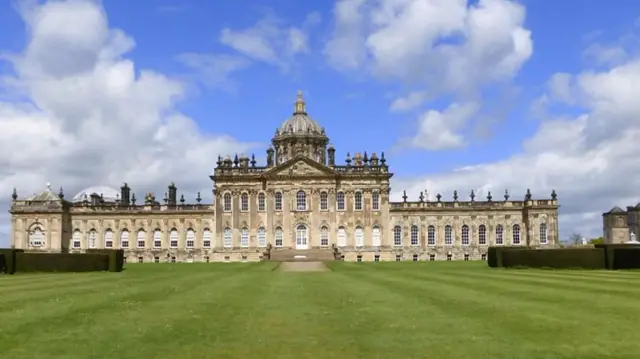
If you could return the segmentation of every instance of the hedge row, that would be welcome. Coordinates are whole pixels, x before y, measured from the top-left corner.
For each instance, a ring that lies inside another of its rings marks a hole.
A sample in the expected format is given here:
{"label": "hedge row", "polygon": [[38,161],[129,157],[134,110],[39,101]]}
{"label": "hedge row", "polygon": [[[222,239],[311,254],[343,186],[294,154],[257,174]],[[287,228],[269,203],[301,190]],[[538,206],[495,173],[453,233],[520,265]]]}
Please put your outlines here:
{"label": "hedge row", "polygon": [[124,260],[124,250],[98,250],[80,254],[62,253],[35,253],[12,249],[0,249],[0,257],[4,258],[0,262],[0,272],[4,271],[5,273],[12,274],[16,272],[71,272],[104,271],[119,272],[123,270]]}
{"label": "hedge row", "polygon": [[20,249],[0,248],[0,255],[4,255],[4,265],[0,265],[0,271],[9,274],[14,274],[16,266],[16,254],[25,251]]}
{"label": "hedge row", "polygon": [[519,250],[509,250],[502,252],[502,261],[504,267],[516,267],[521,266],[535,268],[547,267],[550,268],[576,268],[605,269],[605,258],[603,249],[595,248],[564,248],[562,249],[541,249]]}
{"label": "hedge row", "polygon": [[527,267],[538,268],[542,267],[557,268],[579,268],[602,269],[627,269],[640,268],[640,245],[618,244],[603,244],[594,246],[597,248],[573,248],[551,249],[534,249],[526,247],[490,247],[488,251],[488,266],[493,267]]}
{"label": "hedge row", "polygon": [[34,253],[24,252],[16,254],[16,272],[76,272],[99,271],[107,271],[109,268],[109,256],[101,253],[83,254],[61,253]]}

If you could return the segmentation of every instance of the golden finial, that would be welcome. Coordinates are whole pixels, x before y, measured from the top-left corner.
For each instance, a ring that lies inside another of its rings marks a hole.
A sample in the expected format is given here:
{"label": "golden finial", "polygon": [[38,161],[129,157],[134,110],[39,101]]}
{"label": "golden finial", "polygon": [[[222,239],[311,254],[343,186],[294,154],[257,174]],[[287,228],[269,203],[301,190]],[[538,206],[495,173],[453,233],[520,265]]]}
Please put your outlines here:
{"label": "golden finial", "polygon": [[302,90],[298,90],[297,95],[297,99],[295,103],[295,111],[294,113],[298,114],[302,114],[306,113],[306,106],[305,102],[303,98]]}

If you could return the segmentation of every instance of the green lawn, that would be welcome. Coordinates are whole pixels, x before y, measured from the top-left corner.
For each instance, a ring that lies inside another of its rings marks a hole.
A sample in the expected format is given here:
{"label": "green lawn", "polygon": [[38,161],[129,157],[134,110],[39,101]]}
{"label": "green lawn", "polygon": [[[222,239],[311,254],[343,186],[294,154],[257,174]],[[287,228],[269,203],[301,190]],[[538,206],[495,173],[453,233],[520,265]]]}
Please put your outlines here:
{"label": "green lawn", "polygon": [[131,264],[121,273],[0,275],[0,357],[9,359],[36,358],[201,359],[206,358],[498,358],[640,358],[640,272],[521,270],[491,269],[484,263],[464,262],[412,263],[331,263],[332,271],[317,273],[292,273],[273,271],[276,263],[205,264]]}

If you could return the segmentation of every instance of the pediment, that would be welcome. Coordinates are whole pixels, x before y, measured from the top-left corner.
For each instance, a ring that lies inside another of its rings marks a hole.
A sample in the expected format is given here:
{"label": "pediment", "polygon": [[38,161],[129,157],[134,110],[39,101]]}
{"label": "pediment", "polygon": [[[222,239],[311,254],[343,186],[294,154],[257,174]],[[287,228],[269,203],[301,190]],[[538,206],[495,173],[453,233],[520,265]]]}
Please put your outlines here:
{"label": "pediment", "polygon": [[312,177],[323,176],[335,176],[337,173],[330,168],[303,156],[298,156],[275,167],[264,173],[264,175],[269,177],[276,176]]}

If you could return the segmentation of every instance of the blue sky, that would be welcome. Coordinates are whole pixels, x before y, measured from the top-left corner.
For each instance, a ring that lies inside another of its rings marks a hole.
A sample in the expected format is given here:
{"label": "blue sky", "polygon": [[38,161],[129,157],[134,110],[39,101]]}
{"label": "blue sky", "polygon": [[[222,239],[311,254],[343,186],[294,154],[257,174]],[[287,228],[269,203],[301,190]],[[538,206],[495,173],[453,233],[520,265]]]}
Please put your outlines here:
{"label": "blue sky", "polygon": [[[255,152],[260,162],[276,127],[290,115],[297,90],[304,91],[310,115],[325,127],[341,159],[349,151],[384,151],[395,176],[393,186],[396,199],[404,188],[415,198],[422,188],[450,197],[453,188],[464,194],[473,189],[502,194],[506,186],[519,198],[529,186],[536,197],[548,197],[552,189],[557,189],[562,203],[563,236],[575,231],[597,235],[601,227],[600,214],[614,205],[631,205],[640,199],[633,189],[637,177],[597,170],[623,160],[624,154],[616,153],[589,165],[580,156],[599,159],[595,149],[614,148],[613,137],[600,136],[602,101],[581,81],[581,74],[609,74],[614,69],[635,64],[637,44],[635,35],[640,3],[631,0],[601,1],[522,1],[490,0],[470,3],[454,9],[456,1],[409,0],[385,14],[387,0],[366,1],[350,15],[359,15],[359,26],[337,17],[340,1],[154,1],[105,0],[101,2],[73,0],[52,8],[53,2],[0,2],[0,42],[2,89],[0,103],[6,109],[23,109],[26,103],[36,107],[17,116],[15,111],[0,112],[0,123],[28,125],[28,119],[42,117],[62,127],[32,157],[26,152],[0,155],[9,168],[0,188],[8,195],[14,185],[29,193],[39,191],[46,180],[75,192],[94,183],[116,187],[124,180],[138,184],[139,191],[160,190],[177,176],[189,193],[210,188],[206,175],[213,168],[217,155],[228,150]],[[90,135],[79,133],[92,126],[82,118],[69,119],[80,113],[90,113],[89,105],[101,109],[100,98],[77,99],[88,107],[64,114],[54,92],[39,88],[41,72],[35,75],[33,63],[43,68],[61,59],[58,52],[82,50],[59,66],[71,78],[82,72],[72,67],[90,51],[116,48],[126,42],[95,40],[88,34],[101,32],[99,25],[75,21],[89,14],[78,5],[86,3],[103,13],[107,32],[119,31],[135,45],[108,60],[108,64],[131,62],[135,76],[150,71],[172,82],[179,101],[156,96],[139,112],[129,104],[111,114],[108,106],[98,115],[101,131],[92,132],[94,143],[61,152],[57,164],[42,165],[42,153],[57,151],[56,143],[76,143]],[[489,4],[514,5],[486,26],[508,40],[497,42],[488,30],[478,37],[473,49],[454,50],[461,56],[432,52],[440,44],[462,47],[476,35],[468,17],[472,9]],[[155,118],[123,145],[130,154],[118,152],[124,148],[96,147],[95,141],[108,143],[108,131],[118,134],[140,121],[136,114],[145,112],[156,105]],[[517,52],[505,32],[525,30],[531,53],[522,52],[515,65],[497,75],[500,61]],[[414,92],[429,93],[429,97],[401,111],[394,109],[393,102]],[[243,47],[238,40],[244,32],[272,50],[272,58],[260,57],[258,48]],[[412,30],[408,25],[406,6],[430,5]],[[444,111],[453,104],[470,105],[468,116],[445,116]],[[180,132],[175,144],[159,146],[148,138]],[[181,145],[180,153],[159,163],[151,156],[168,150]],[[69,16],[50,29],[37,19],[59,16],[63,11]],[[303,36],[304,46],[293,51],[289,30],[294,29]],[[456,139],[445,143],[437,131],[451,130]],[[20,142],[5,129],[3,141],[14,146]],[[586,138],[563,137],[558,133],[570,133],[577,128]],[[617,113],[618,121],[633,127],[638,123]],[[459,22],[443,20],[453,12],[464,15]],[[384,30],[406,26],[394,36],[384,36]],[[79,168],[66,169],[69,162],[88,161]],[[363,51],[357,62],[348,64],[348,56]],[[620,190],[602,191],[613,179]],[[463,60],[460,71],[446,63]],[[429,111],[436,111],[440,119],[427,119]],[[436,23],[430,33],[419,25]],[[432,133],[420,135],[420,122]],[[30,14],[39,14],[31,24],[25,23]],[[467,54],[477,54],[478,60],[462,58]],[[182,161],[188,169],[177,166],[172,161]],[[599,140],[574,147],[593,137]],[[177,113],[185,122],[173,122]],[[221,66],[222,58],[233,70]],[[591,113],[588,121],[578,116]],[[598,201],[585,201],[597,194]],[[154,162],[152,170],[144,164]],[[87,153],[97,156],[89,161]]]}

